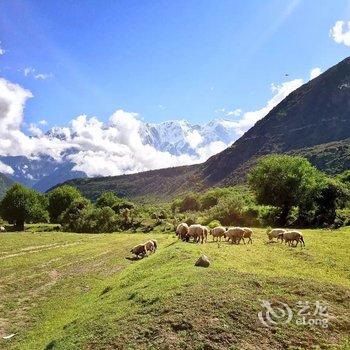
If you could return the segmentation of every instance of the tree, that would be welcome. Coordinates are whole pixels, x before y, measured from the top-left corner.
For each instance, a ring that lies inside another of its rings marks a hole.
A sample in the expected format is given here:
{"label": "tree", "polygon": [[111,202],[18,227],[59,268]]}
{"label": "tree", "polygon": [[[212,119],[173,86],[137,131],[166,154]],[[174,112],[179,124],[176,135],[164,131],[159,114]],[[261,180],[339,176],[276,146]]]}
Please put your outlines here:
{"label": "tree", "polygon": [[277,206],[281,209],[280,224],[285,225],[292,207],[304,202],[316,187],[318,180],[324,176],[304,158],[295,156],[279,155],[274,155],[263,157],[251,171],[248,176],[248,181],[251,188],[255,194],[258,204]]}
{"label": "tree", "polygon": [[48,210],[50,217],[50,222],[58,222],[59,217],[70,205],[75,200],[82,197],[81,193],[75,188],[71,186],[67,185],[63,185],[54,189],[48,193],[47,198],[48,196]]}
{"label": "tree", "polygon": [[109,207],[111,208],[118,214],[125,209],[129,209],[130,210],[135,208],[134,204],[122,198],[117,197],[113,192],[104,192],[98,199],[96,203],[97,208]]}
{"label": "tree", "polygon": [[59,216],[58,220],[62,225],[65,230],[75,232],[89,232],[85,230],[87,225],[86,222],[86,217],[90,214],[93,209],[92,203],[84,197],[80,197],[73,201],[63,213]]}
{"label": "tree", "polygon": [[15,229],[23,232],[25,223],[32,222],[48,221],[47,202],[44,196],[33,190],[25,188],[25,187],[19,184],[14,184],[6,193],[0,205],[1,216],[6,220],[15,225]]}

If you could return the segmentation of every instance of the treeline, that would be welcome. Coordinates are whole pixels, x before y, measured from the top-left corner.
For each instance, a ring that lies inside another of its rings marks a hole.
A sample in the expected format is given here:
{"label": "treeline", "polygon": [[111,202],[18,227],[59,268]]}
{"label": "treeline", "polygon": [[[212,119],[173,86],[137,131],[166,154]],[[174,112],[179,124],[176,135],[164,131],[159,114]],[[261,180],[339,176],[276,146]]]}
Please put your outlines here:
{"label": "treeline", "polygon": [[249,174],[246,185],[227,188],[214,188],[203,194],[190,193],[172,203],[172,210],[181,217],[191,223],[195,219],[202,224],[213,226],[219,222],[223,225],[261,226],[332,227],[338,227],[349,224],[350,218],[349,196],[350,190],[350,170],[335,177],[330,177],[319,171],[304,158],[300,157],[283,155],[273,155],[262,158]]}
{"label": "treeline", "polygon": [[182,220],[190,224],[195,222],[213,227],[217,225],[262,226],[297,226],[338,227],[349,224],[350,205],[350,170],[335,177],[329,177],[312,166],[305,158],[281,155],[263,157],[249,174],[246,185],[223,188],[213,188],[204,193],[189,193],[168,203],[153,205],[137,205],[110,192],[104,193],[94,203],[84,197],[76,188],[65,185],[54,189],[45,195],[17,184],[13,185],[6,193],[0,204],[0,213],[2,218],[15,226],[15,230],[23,230],[25,223],[51,222],[61,224],[64,231],[94,233],[127,230],[148,232],[157,227],[164,231],[170,231]]}
{"label": "treeline", "polygon": [[61,224],[63,229],[67,231],[78,232],[96,233],[103,232],[111,232],[129,228],[132,222],[132,212],[134,208],[134,204],[124,199],[119,198],[110,192],[102,194],[95,204],[84,197],[76,188],[66,185],[56,188],[45,195],[24,187],[19,184],[14,184],[6,193],[0,205],[0,212],[3,219],[14,225],[15,229],[19,231],[24,230],[24,223],[46,223],[48,222]]}

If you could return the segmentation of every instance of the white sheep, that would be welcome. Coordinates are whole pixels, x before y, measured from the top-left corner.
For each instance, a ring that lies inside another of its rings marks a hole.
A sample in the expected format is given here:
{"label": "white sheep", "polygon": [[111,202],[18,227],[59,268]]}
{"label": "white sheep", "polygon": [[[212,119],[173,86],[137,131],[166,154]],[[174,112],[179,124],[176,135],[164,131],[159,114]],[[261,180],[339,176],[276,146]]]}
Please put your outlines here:
{"label": "white sheep", "polygon": [[280,235],[285,233],[286,231],[285,229],[275,228],[277,229],[272,229],[268,231],[267,230],[267,235],[269,239],[269,241],[273,241],[274,238],[278,240],[279,238],[280,240]]}
{"label": "white sheep", "polygon": [[252,245],[252,240],[253,230],[249,228],[245,228],[247,227],[243,228],[243,229],[245,232],[243,236],[243,238],[248,238],[248,243],[250,242]]}
{"label": "white sheep", "polygon": [[228,237],[228,241],[232,240],[231,241],[231,243],[239,244],[241,240],[242,240],[245,245],[244,237],[245,233],[245,231],[243,228],[239,227],[232,227],[234,228],[230,228],[225,232],[225,236]]}
{"label": "white sheep", "polygon": [[188,232],[188,237],[191,238],[191,237],[195,240],[193,241],[198,243],[200,240],[202,244],[203,242],[205,237],[205,233],[207,229],[203,226],[199,224],[194,224],[190,226]]}
{"label": "white sheep", "polygon": [[188,227],[187,223],[181,223],[177,226],[176,231],[176,235],[180,238],[178,239],[186,240],[188,233],[189,229],[189,225]]}
{"label": "white sheep", "polygon": [[287,244],[290,245],[297,246],[299,242],[303,245],[305,246],[305,242],[302,234],[301,233],[301,232],[294,230],[290,231],[289,231],[280,234],[279,238]]}
{"label": "white sheep", "polygon": [[213,241],[214,241],[216,237],[216,241],[220,240],[220,242],[223,236],[224,238],[226,230],[225,228],[221,226],[218,226],[214,228],[210,231],[210,233],[213,237]]}
{"label": "white sheep", "polygon": [[1,226],[0,227],[0,232],[6,232],[6,231],[5,227]]}

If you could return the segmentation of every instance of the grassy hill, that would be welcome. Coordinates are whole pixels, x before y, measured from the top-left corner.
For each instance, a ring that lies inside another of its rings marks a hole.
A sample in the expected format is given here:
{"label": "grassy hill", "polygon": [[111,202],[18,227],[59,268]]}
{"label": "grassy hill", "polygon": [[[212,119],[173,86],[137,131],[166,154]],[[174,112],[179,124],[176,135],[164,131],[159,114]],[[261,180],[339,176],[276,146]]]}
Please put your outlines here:
{"label": "grassy hill", "polygon": [[7,190],[14,182],[3,174],[0,173],[0,200],[3,197]]}
{"label": "grassy hill", "polygon": [[350,58],[347,58],[319,76],[300,87],[288,96],[269,113],[231,146],[222,152],[212,157],[202,164],[185,167],[171,168],[121,176],[92,179],[79,179],[68,182],[79,188],[87,197],[96,198],[104,191],[111,190],[120,195],[125,195],[132,198],[146,196],[158,199],[166,199],[177,194],[190,190],[201,190],[216,186],[226,186],[235,184],[244,180],[247,172],[260,156],[273,153],[289,153],[305,155],[317,166],[322,170],[332,173],[348,169],[350,161],[349,151],[350,123],[350,89],[348,85],[350,78]]}
{"label": "grassy hill", "polygon": [[[64,233],[12,233],[0,235],[0,312],[0,349],[156,349],[309,349],[318,347],[324,349],[349,349],[350,313],[350,228],[345,228],[337,231],[305,230],[306,248],[293,248],[280,244],[267,244],[264,230],[256,229],[253,245],[239,245],[208,243],[202,245],[180,242],[172,235],[153,232],[149,234],[108,234],[92,235]],[[261,308],[261,300],[286,303],[297,313],[297,301],[309,301],[310,305],[318,301],[327,306],[330,316],[328,329],[317,326],[298,326],[293,322],[269,328],[262,325],[257,315]],[[126,260],[131,246],[152,237],[158,240],[159,248],[156,253],[140,261]],[[202,252],[208,256],[213,264],[207,269],[194,267],[195,260]],[[17,333],[11,340],[4,340],[1,336]]]}

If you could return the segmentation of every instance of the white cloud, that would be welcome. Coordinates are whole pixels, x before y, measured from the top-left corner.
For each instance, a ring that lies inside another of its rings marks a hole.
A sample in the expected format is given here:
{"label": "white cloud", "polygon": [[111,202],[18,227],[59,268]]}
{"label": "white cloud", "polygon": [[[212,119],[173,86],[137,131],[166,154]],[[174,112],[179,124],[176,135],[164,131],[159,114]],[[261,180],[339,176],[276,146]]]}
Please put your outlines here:
{"label": "white cloud", "polygon": [[[0,46],[0,56],[5,54],[6,52],[6,50],[1,47],[1,45]],[[1,44],[1,41],[0,43]]]}
{"label": "white cloud", "polygon": [[39,124],[44,126],[48,124],[48,122],[47,121],[43,119],[44,120],[40,120],[39,123]]}
{"label": "white cloud", "polygon": [[51,73],[46,74],[42,73],[38,73],[40,74],[35,74],[34,77],[35,79],[44,80],[48,79],[53,78],[53,74]]}
{"label": "white cloud", "polygon": [[0,161],[0,173],[9,174],[13,174],[14,172],[14,170],[9,166],[5,164]]}
{"label": "white cloud", "polygon": [[242,111],[242,110],[238,108],[232,111],[228,111],[225,115],[226,116],[233,116],[237,117],[237,116],[241,115]]}
{"label": "white cloud", "polygon": [[30,124],[28,129],[33,136],[40,137],[43,135],[43,131],[38,127],[37,126],[36,124],[32,123]]}
{"label": "white cloud", "polygon": [[37,80],[44,80],[48,79],[53,78],[53,74],[51,73],[37,73],[35,68],[30,67],[26,67],[23,69],[23,73],[25,77],[29,77],[30,76]]}
{"label": "white cloud", "polygon": [[[174,166],[185,165],[201,162],[226,148],[231,142],[235,140],[235,136],[223,142],[219,140],[210,140],[208,133],[202,134],[196,130],[190,129],[184,120],[181,124],[186,132],[177,141],[182,142],[193,150],[188,154],[174,155],[164,151],[160,151],[148,144],[143,144],[141,132],[145,125],[139,118],[138,114],[129,112],[119,109],[112,115],[107,122],[102,122],[98,118],[81,115],[72,120],[67,127],[55,127],[51,129],[49,134],[45,134],[36,124],[30,124],[28,129],[32,136],[26,135],[22,130],[24,125],[23,114],[26,101],[33,96],[31,92],[17,85],[0,78],[0,155],[23,155],[29,157],[34,157],[40,154],[46,154],[60,161],[64,156],[75,164],[74,170],[84,171],[88,176],[109,176]],[[289,94],[304,83],[302,79],[297,79],[278,85],[271,85],[273,96],[261,109],[244,113],[239,108],[231,112],[221,108],[221,112],[241,118],[238,120],[220,120],[221,126],[229,126],[230,134],[240,136],[266,114]],[[11,173],[12,169],[0,163],[0,171]],[[74,153],[64,153],[72,149],[76,149]],[[46,125],[45,121],[39,121],[39,125]],[[205,132],[210,132],[211,125]]]}
{"label": "white cloud", "polygon": [[285,82],[280,85],[271,84],[271,89],[274,94],[274,95],[267,103],[264,107],[258,110],[244,113],[241,119],[233,123],[236,129],[237,135],[241,136],[259,120],[266,116],[271,110],[293,91],[299,87],[303,84],[303,79],[294,79],[293,81]]}
{"label": "white cloud", "polygon": [[185,137],[185,140],[189,145],[192,149],[196,149],[198,145],[200,145],[203,141],[204,140],[203,138],[197,130],[193,130],[193,131],[188,133]]}
{"label": "white cloud", "polygon": [[330,31],[330,35],[336,43],[341,44],[343,44],[347,46],[350,46],[350,21],[346,22],[339,19],[331,29]]}
{"label": "white cloud", "polygon": [[23,69],[23,72],[25,77],[29,76],[29,75],[34,73],[35,71],[35,69],[31,67],[27,67]]}
{"label": "white cloud", "polygon": [[322,72],[322,70],[318,67],[313,68],[310,72],[310,80],[311,80],[319,76]]}

